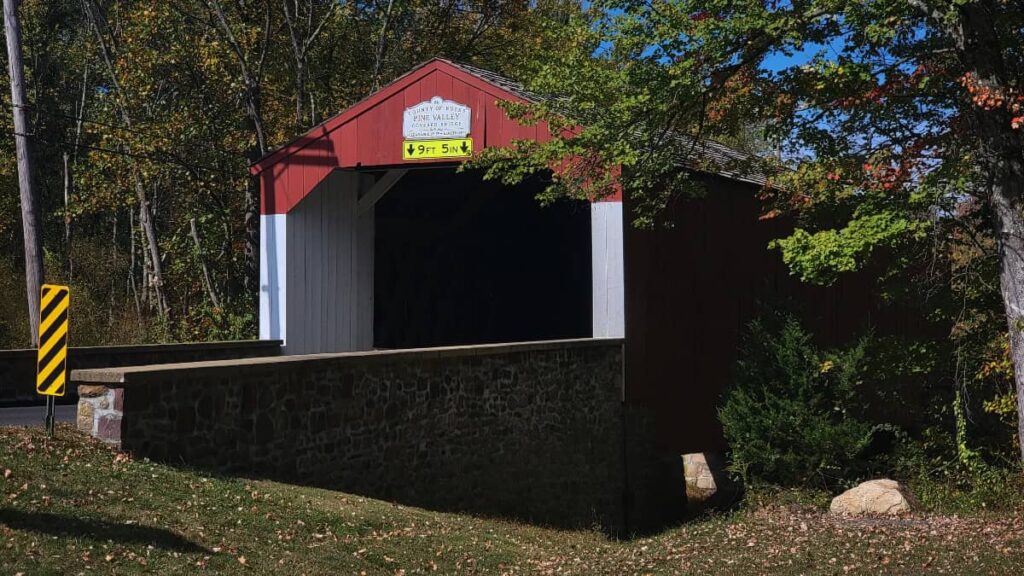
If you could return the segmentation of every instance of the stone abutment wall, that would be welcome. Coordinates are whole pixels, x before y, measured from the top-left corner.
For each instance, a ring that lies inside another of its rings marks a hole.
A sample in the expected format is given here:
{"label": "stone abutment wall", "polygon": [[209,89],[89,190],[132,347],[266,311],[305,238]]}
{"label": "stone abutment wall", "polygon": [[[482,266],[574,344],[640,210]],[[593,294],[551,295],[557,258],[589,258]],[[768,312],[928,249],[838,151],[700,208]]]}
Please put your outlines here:
{"label": "stone abutment wall", "polygon": [[[192,466],[316,485],[435,509],[467,511],[569,527],[603,526],[613,532],[641,524],[643,518],[664,517],[666,503],[651,495],[669,483],[682,496],[682,468],[654,455],[651,429],[641,416],[628,423],[622,399],[622,340],[575,340],[398,351],[333,354],[76,372],[72,378],[80,383],[79,428],[140,456]],[[658,508],[654,516],[640,507]]]}

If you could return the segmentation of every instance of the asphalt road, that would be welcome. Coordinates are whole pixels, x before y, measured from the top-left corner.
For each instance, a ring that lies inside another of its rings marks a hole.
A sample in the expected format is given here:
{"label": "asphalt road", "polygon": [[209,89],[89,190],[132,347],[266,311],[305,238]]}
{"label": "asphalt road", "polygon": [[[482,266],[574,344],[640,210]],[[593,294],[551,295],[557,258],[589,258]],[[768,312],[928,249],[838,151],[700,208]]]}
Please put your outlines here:
{"label": "asphalt road", "polygon": [[[45,406],[30,406],[24,407],[0,408],[0,426],[43,426],[45,415]],[[55,418],[57,422],[74,422],[76,418],[77,405],[57,405],[55,408]]]}

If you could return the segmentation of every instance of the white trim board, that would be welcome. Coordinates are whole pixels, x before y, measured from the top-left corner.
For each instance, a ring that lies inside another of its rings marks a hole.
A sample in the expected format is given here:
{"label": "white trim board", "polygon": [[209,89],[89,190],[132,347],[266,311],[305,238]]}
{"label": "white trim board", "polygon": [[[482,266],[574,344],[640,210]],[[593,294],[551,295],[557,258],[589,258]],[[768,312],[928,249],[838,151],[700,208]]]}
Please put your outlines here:
{"label": "white trim board", "polygon": [[621,202],[593,202],[591,206],[592,266],[592,319],[593,337],[623,338],[625,334],[624,325],[624,266],[623,243],[623,211]]}

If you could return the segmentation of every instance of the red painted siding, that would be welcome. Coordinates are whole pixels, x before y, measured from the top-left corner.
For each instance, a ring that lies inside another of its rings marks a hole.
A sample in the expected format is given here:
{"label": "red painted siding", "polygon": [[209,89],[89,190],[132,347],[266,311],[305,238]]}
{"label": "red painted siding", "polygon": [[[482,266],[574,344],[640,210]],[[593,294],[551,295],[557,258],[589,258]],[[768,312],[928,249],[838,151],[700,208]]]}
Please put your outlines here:
{"label": "red painted siding", "polygon": [[665,212],[675,227],[640,230],[627,226],[625,232],[626,400],[650,407],[655,414],[661,447],[676,453],[696,452],[726,448],[717,414],[722,394],[733,377],[741,336],[751,320],[772,309],[795,312],[823,345],[841,344],[871,325],[877,334],[925,334],[936,329],[911,309],[887,304],[874,293],[875,275],[869,271],[845,276],[833,287],[815,287],[794,279],[777,251],[767,250],[770,240],[789,234],[792,224],[784,219],[757,220],[763,209],[755,195],[756,187],[708,176],[706,197],[674,201]]}
{"label": "red painted siding", "polygon": [[435,96],[456,101],[471,106],[471,136],[477,151],[485,147],[508,146],[513,139],[545,139],[549,137],[545,126],[524,127],[513,121],[496,105],[499,100],[522,101],[519,97],[462,70],[442,60],[433,60],[409,73],[370,97],[322,124],[252,167],[252,172],[260,176],[262,187],[262,214],[286,213],[299,203],[331,170],[338,168],[371,168],[440,163],[436,161],[402,161],[402,116],[406,108]]}

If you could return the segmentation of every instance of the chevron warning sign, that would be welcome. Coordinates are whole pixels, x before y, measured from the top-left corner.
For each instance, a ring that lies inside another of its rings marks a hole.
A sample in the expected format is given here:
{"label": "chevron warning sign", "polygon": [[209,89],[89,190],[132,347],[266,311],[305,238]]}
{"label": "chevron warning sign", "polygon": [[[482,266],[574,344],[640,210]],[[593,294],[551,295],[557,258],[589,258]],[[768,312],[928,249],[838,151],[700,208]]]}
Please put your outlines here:
{"label": "chevron warning sign", "polygon": [[37,361],[37,394],[60,397],[65,394],[67,376],[66,367],[68,332],[68,313],[70,298],[69,286],[45,284],[41,287],[38,360]]}

